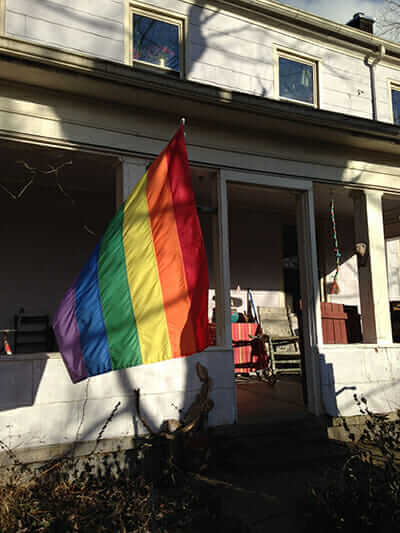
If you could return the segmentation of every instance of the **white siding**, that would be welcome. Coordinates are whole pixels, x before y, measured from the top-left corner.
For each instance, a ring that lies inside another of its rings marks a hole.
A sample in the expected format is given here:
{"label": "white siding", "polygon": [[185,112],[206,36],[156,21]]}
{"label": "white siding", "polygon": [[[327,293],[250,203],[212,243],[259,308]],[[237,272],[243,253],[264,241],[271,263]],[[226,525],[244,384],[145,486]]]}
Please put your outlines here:
{"label": "white siding", "polygon": [[[299,54],[316,58],[319,62],[319,102],[321,109],[367,118],[372,118],[370,70],[365,63],[365,58],[326,44],[323,35],[319,41],[288,33],[278,28],[272,28],[221,10],[197,6],[184,0],[149,0],[144,4],[188,18],[186,76],[191,80],[224,88],[270,98],[276,97],[274,90],[275,85],[274,50],[284,48]],[[124,22],[124,0],[6,0],[6,31],[8,35],[119,62],[124,62]],[[376,89],[379,120],[391,122],[390,99],[388,80],[400,81],[400,70],[379,63],[376,68]]]}
{"label": "white siding", "polygon": [[395,301],[400,299],[400,240],[397,238],[395,239],[386,240],[386,250],[389,292],[389,297],[391,301]]}
{"label": "white siding", "polygon": [[112,0],[67,0],[63,2],[59,0],[7,0],[6,25],[6,33],[12,36],[21,38],[86,54],[119,62],[123,62],[123,27],[124,7],[122,1]]}

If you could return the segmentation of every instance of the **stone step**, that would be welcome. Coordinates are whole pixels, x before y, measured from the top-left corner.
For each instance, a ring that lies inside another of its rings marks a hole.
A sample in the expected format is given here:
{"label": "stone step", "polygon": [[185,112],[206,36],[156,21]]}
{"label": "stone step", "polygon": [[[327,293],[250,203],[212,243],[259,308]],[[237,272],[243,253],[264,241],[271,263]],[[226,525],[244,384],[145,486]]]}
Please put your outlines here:
{"label": "stone step", "polygon": [[293,469],[310,465],[314,462],[334,463],[343,459],[349,452],[348,446],[343,443],[329,439],[326,421],[314,417],[301,420],[283,422],[253,426],[235,426],[216,434],[214,441],[216,464],[221,466],[247,471],[252,469],[265,470]]}
{"label": "stone step", "polygon": [[314,464],[328,464],[333,465],[342,461],[347,456],[349,452],[348,448],[342,445],[334,445],[328,442],[323,444],[315,445],[300,449],[287,446],[282,446],[274,450],[260,450],[256,453],[248,454],[240,450],[220,453],[216,451],[216,464],[221,468],[239,471],[247,471],[255,470],[259,473],[262,471],[266,472],[271,471],[285,471],[303,468],[308,465],[310,467]]}

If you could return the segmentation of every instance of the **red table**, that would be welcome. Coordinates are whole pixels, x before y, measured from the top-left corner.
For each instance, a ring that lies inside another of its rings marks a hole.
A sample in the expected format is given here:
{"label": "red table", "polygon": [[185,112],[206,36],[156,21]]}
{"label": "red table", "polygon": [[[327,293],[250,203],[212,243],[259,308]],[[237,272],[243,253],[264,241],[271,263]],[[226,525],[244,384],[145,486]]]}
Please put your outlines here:
{"label": "red table", "polygon": [[[250,336],[254,336],[256,334],[258,327],[258,323],[232,323],[232,340],[234,353],[235,373],[245,373],[266,367],[266,355],[264,347],[261,341],[251,341]],[[216,345],[215,328],[215,324],[209,324],[210,345]]]}

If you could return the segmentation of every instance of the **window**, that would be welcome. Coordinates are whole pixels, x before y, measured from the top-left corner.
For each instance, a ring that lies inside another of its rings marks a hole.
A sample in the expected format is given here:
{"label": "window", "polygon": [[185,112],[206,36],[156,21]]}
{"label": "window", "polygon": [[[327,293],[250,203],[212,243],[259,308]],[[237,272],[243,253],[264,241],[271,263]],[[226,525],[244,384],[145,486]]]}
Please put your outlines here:
{"label": "window", "polygon": [[391,90],[392,104],[393,120],[394,124],[400,125],[400,88],[394,88],[393,86]]}
{"label": "window", "polygon": [[156,68],[160,71],[174,75],[182,75],[183,69],[183,57],[182,44],[183,24],[183,20],[167,18],[161,15],[155,15],[142,11],[135,10],[132,14],[132,63]]}
{"label": "window", "polygon": [[316,106],[317,104],[317,93],[316,62],[310,61],[279,53],[278,57],[279,85],[279,98],[294,101]]}

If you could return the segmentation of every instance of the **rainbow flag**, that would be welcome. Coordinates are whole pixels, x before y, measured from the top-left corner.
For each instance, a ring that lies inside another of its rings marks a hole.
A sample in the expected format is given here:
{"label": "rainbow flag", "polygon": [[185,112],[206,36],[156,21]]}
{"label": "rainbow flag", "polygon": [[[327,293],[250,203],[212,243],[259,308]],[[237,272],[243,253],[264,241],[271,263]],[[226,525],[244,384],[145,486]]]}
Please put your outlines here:
{"label": "rainbow flag", "polygon": [[208,273],[206,255],[196,208],[184,138],[183,125],[151,166],[119,210],[81,272],[65,295],[54,317],[53,326],[60,350],[74,384],[88,377],[119,369],[186,356],[204,350],[208,344],[207,315]]}

